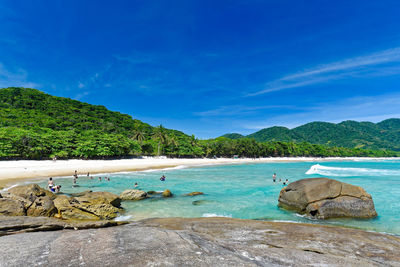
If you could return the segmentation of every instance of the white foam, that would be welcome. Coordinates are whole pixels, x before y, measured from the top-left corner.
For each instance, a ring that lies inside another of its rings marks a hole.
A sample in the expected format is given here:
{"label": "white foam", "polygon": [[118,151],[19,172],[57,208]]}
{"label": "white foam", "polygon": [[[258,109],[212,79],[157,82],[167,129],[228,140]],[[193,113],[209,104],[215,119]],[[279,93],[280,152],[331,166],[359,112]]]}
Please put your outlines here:
{"label": "white foam", "polygon": [[205,213],[201,216],[204,217],[223,217],[232,218],[232,215],[228,214],[229,215],[224,215],[213,213]]}
{"label": "white foam", "polygon": [[181,169],[187,168],[190,166],[181,165],[177,165],[179,166],[165,168],[161,169],[152,169],[141,171],[139,172],[152,172],[163,171],[167,171]]}
{"label": "white foam", "polygon": [[132,217],[132,215],[122,215],[117,217],[113,220],[116,221],[129,221]]}
{"label": "white foam", "polygon": [[383,176],[400,175],[400,170],[377,169],[365,168],[352,168],[348,167],[344,168],[340,167],[331,167],[325,166],[318,164],[311,166],[311,168],[304,174],[317,174],[327,176],[336,176],[340,177],[351,176]]}

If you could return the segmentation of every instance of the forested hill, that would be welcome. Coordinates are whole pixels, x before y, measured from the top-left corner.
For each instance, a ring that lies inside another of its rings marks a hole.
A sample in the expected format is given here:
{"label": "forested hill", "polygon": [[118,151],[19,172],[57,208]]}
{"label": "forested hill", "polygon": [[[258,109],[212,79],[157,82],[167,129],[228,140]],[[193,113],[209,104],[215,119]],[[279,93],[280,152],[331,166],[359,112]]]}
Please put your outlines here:
{"label": "forested hill", "polygon": [[[245,157],[294,156],[318,156],[322,157],[331,156],[398,156],[394,151],[377,151],[354,148],[331,147],[327,146],[307,143],[280,142],[258,142],[253,138],[244,138],[239,135],[231,135],[235,140],[224,137],[207,140],[199,140],[193,135],[189,136],[179,131],[165,128],[161,126],[154,127],[128,115],[110,111],[103,106],[97,106],[66,98],[49,95],[34,89],[12,87],[0,89],[0,159],[30,159],[69,158],[116,158],[147,155],[153,156],[164,155],[171,157],[230,157],[234,156]],[[395,122],[385,121],[381,127],[386,131],[398,131],[399,129]],[[279,132],[281,128],[273,130]]]}
{"label": "forested hill", "polygon": [[40,158],[49,156],[68,157],[106,157],[119,156],[144,152],[150,154],[154,152],[154,146],[158,146],[157,141],[151,138],[158,134],[162,139],[167,135],[171,137],[172,141],[185,140],[188,144],[192,137],[179,131],[163,128],[162,126],[154,127],[128,115],[108,110],[103,106],[89,104],[67,98],[53,96],[34,89],[14,87],[0,89],[0,157],[16,158]]}
{"label": "forested hill", "polygon": [[[260,142],[271,141],[300,142],[306,142],[331,146],[336,146],[352,148],[362,148],[378,150],[381,149],[400,151],[400,119],[395,118],[388,119],[378,123],[367,122],[345,121],[337,124],[324,122],[313,122],[291,129],[277,126],[263,129],[245,137],[252,138]],[[231,135],[224,135],[228,137]]]}

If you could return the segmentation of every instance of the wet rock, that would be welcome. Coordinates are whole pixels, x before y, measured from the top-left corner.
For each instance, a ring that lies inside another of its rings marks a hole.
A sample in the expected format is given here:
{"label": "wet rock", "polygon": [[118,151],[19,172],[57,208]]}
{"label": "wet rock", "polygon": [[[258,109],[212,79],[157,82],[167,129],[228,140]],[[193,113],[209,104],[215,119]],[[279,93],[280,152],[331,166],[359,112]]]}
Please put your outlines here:
{"label": "wet rock", "polygon": [[338,217],[367,218],[377,217],[372,198],[363,188],[349,184],[344,183],[328,178],[310,178],[296,181],[283,188],[280,193],[279,198],[279,206],[287,209],[294,210],[300,213],[305,213],[312,217],[323,219]]}
{"label": "wet rock", "polygon": [[185,194],[185,196],[191,196],[202,195],[205,193],[196,191],[194,192],[190,192],[192,193]]}
{"label": "wet rock", "polygon": [[147,194],[145,191],[134,189],[129,189],[124,191],[120,194],[120,198],[123,200],[141,200],[147,198]]}
{"label": "wet rock", "polygon": [[192,205],[203,205],[208,203],[211,201],[205,200],[197,200],[195,201],[194,202],[193,200]]}
{"label": "wet rock", "polygon": [[163,192],[159,192],[151,190],[152,191],[147,191],[148,196],[149,195],[153,195],[160,194]]}
{"label": "wet rock", "polygon": [[167,189],[163,191],[162,196],[165,197],[172,197],[173,195],[170,190]]}

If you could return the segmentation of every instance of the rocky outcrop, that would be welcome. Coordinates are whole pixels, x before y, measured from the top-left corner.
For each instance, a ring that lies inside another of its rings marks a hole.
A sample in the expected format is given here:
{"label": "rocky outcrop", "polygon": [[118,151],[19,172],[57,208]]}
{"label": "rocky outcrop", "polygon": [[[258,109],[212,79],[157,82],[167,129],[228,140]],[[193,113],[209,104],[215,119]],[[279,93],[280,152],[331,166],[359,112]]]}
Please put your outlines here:
{"label": "rocky outcrop", "polygon": [[53,200],[48,196],[40,196],[35,199],[32,204],[27,210],[27,214],[25,215],[38,217],[39,216],[47,217],[51,217],[57,213],[57,209],[54,204]]}
{"label": "rocky outcrop", "polygon": [[147,194],[145,191],[134,189],[129,189],[122,192],[119,197],[123,200],[141,200],[147,198]]}
{"label": "rocky outcrop", "polygon": [[[392,236],[346,228],[294,223],[254,221],[225,218],[199,218],[195,219],[167,218],[165,219],[151,219],[117,227],[73,231],[67,230],[15,234],[1,237],[2,249],[0,256],[1,266],[32,266],[36,265],[53,266],[220,266],[400,266],[400,237]],[[2,221],[0,217],[0,233],[2,230]],[[32,228],[33,231],[41,230]]]}
{"label": "rocky outcrop", "polygon": [[196,191],[194,192],[193,192],[183,195],[186,196],[191,196],[202,195],[205,193]]}
{"label": "rocky outcrop", "polygon": [[36,184],[30,184],[28,185],[16,186],[12,188],[11,188],[7,191],[12,194],[34,202],[37,197],[42,197],[47,196],[53,199],[57,196],[51,192],[40,187]]}
{"label": "rocky outcrop", "polygon": [[280,193],[279,198],[279,206],[287,209],[294,210],[300,213],[305,213],[312,217],[323,219],[339,217],[366,218],[371,218],[377,216],[372,198],[363,188],[331,179],[327,178],[310,178],[296,181],[283,188]]}
{"label": "rocky outcrop", "polygon": [[[73,216],[77,216],[77,218],[84,216],[92,217],[94,219],[112,219],[117,217],[118,213],[122,211],[120,206],[121,200],[118,195],[113,194],[108,192],[88,192],[85,194],[75,198],[68,199],[69,207],[73,207],[68,210],[68,206],[60,207],[61,213],[61,217],[65,218],[66,215],[69,219]],[[63,201],[59,201],[63,204],[68,204],[65,200]],[[79,213],[75,213],[76,209],[80,210]],[[61,210],[65,210],[64,212]]]}
{"label": "rocky outcrop", "polygon": [[165,197],[172,197],[173,195],[170,190],[167,189],[163,191],[162,196]]}
{"label": "rocky outcrop", "polygon": [[26,212],[23,204],[21,201],[10,199],[4,198],[0,198],[0,215],[15,216],[21,216],[26,215]]}
{"label": "rocky outcrop", "polygon": [[90,220],[111,219],[115,218],[122,209],[120,206],[121,200],[118,195],[106,192],[97,192],[87,191],[77,194],[73,197],[69,197],[65,195],[58,195],[44,189],[35,184],[19,186],[12,188],[7,192],[2,194],[2,198],[0,198],[0,215],[18,216],[23,215],[38,217],[38,216],[53,217],[64,219],[81,220]]}

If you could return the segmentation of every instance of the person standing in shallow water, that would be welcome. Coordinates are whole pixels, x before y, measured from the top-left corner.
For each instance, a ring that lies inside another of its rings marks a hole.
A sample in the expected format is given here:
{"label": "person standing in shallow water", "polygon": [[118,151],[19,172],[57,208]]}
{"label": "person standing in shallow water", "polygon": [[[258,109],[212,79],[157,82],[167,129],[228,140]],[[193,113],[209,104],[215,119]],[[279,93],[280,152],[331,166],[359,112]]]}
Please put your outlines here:
{"label": "person standing in shallow water", "polygon": [[276,182],[276,173],[274,173],[272,177],[273,178],[273,182]]}

